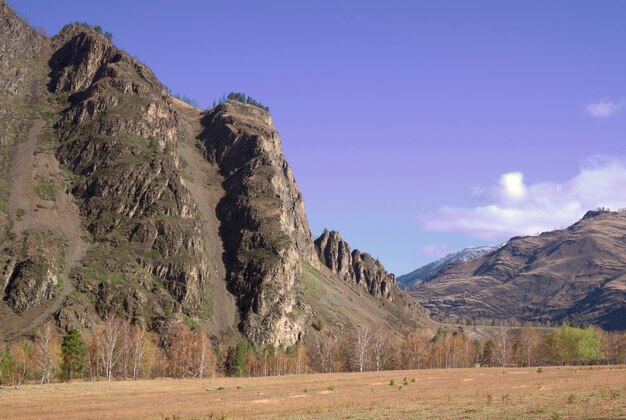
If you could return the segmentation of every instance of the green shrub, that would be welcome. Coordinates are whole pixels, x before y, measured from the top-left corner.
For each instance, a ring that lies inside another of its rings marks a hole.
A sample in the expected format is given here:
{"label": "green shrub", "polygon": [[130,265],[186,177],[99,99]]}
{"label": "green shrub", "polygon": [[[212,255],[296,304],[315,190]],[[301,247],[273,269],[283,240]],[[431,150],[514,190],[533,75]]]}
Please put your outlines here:
{"label": "green shrub", "polygon": [[56,201],[56,185],[53,180],[48,177],[41,177],[39,184],[35,189],[35,191],[40,198],[44,200],[51,201]]}

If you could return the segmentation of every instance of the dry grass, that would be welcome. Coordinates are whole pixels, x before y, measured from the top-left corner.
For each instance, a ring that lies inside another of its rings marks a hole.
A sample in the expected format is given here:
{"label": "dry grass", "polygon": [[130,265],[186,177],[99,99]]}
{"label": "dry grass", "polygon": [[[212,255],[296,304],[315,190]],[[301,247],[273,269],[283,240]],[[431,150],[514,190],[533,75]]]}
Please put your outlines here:
{"label": "dry grass", "polygon": [[[379,373],[310,375],[262,378],[219,378],[207,380],[172,380],[164,379],[134,382],[56,384],[44,386],[29,385],[16,389],[0,389],[0,418],[292,418],[561,418],[626,418],[626,367],[561,368],[547,367],[542,374],[535,369],[480,369],[393,371]],[[388,384],[393,378],[395,386]]]}

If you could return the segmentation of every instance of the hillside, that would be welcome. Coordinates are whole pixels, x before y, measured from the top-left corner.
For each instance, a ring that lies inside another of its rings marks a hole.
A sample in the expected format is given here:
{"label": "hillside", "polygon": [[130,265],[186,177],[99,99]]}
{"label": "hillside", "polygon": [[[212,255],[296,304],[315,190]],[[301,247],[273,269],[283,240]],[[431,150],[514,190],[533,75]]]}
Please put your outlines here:
{"label": "hillside", "polygon": [[397,280],[398,285],[403,288],[409,288],[414,286],[421,282],[433,278],[445,268],[452,265],[470,262],[482,256],[498,249],[498,246],[485,246],[481,247],[466,248],[456,252],[449,254],[442,258],[421,267],[407,274],[398,277]]}
{"label": "hillside", "polygon": [[[231,100],[204,111],[173,98],[148,67],[121,50],[99,32],[82,24],[69,24],[51,39],[36,33],[0,0],[0,254],[1,268],[0,337],[8,340],[29,334],[46,319],[55,319],[59,328],[89,328],[112,313],[165,333],[176,322],[198,325],[210,332],[214,339],[236,339],[240,334],[255,344],[291,345],[306,335],[319,310],[305,289],[344,287],[340,279],[322,269],[307,222],[303,199],[281,149],[281,143],[269,113],[261,107]],[[384,322],[400,331],[409,319],[382,306],[367,318],[373,323]],[[353,306],[333,309],[351,319],[352,310],[379,304],[369,296],[358,294],[350,297]]]}
{"label": "hillside", "polygon": [[498,250],[467,263],[446,268],[433,278],[418,285],[409,292],[437,317],[482,320],[515,320],[544,322],[568,322],[597,324],[608,330],[626,329],[626,212],[601,211],[589,211],[583,219],[566,229],[548,232],[535,236],[513,238]]}

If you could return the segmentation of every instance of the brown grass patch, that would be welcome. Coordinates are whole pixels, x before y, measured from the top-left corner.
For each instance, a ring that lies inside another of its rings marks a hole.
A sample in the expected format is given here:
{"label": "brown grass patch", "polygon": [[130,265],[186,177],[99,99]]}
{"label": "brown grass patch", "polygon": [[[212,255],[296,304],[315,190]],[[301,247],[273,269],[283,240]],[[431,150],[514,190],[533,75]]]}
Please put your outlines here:
{"label": "brown grass patch", "polygon": [[[334,418],[550,418],[556,415],[561,418],[626,418],[626,368],[618,365],[588,368],[546,367],[543,374],[502,374],[503,369],[473,369],[325,374],[259,378],[227,378],[182,380],[164,379],[131,382],[77,382],[69,384],[33,385],[0,390],[0,418],[24,419],[47,418],[212,418]],[[402,386],[380,386],[393,380],[400,385],[403,377],[415,377],[418,381]],[[206,392],[207,388],[216,388],[220,386],[227,387],[223,391]],[[523,369],[509,368],[506,373],[528,372]],[[303,389],[309,390],[306,395],[301,394]]]}

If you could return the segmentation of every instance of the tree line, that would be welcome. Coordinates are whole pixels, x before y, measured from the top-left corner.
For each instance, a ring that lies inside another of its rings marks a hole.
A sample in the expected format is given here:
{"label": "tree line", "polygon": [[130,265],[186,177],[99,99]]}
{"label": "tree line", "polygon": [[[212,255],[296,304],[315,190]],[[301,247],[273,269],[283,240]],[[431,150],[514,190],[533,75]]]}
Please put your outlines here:
{"label": "tree line", "polygon": [[109,31],[103,31],[103,30],[102,26],[98,25],[93,25],[86,22],[75,22],[75,24],[76,24],[92,28],[93,29],[99,34],[102,35],[110,41],[112,41],[113,37],[113,34]]}
{"label": "tree line", "polygon": [[220,376],[263,376],[310,373],[355,372],[406,369],[460,368],[486,366],[517,367],[576,364],[626,364],[626,333],[606,332],[596,328],[579,328],[567,326],[549,331],[526,326],[515,328],[499,328],[490,340],[469,339],[461,326],[453,331],[441,326],[434,334],[428,329],[416,329],[401,340],[383,326],[354,328],[339,338],[327,330],[315,331],[308,345],[299,343],[291,347],[255,346],[243,340],[229,346],[212,341],[204,331],[181,324],[173,325],[167,334],[159,336],[142,326],[133,325],[120,318],[110,317],[95,329],[82,331],[73,329],[60,336],[52,322],[37,329],[33,339],[12,344],[0,354],[0,385],[18,385],[28,382],[41,384],[65,380],[132,380],[161,377],[184,378],[200,378]]}
{"label": "tree line", "polygon": [[267,112],[271,111],[269,107],[264,105],[253,98],[252,97],[240,92],[232,92],[227,95],[223,94],[219,99],[213,101],[212,109],[218,105],[229,100],[240,102],[245,104],[249,104],[264,110]]}

